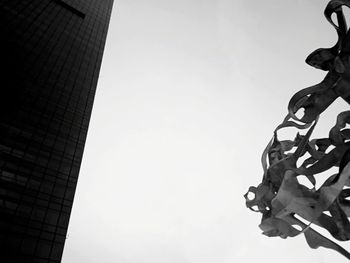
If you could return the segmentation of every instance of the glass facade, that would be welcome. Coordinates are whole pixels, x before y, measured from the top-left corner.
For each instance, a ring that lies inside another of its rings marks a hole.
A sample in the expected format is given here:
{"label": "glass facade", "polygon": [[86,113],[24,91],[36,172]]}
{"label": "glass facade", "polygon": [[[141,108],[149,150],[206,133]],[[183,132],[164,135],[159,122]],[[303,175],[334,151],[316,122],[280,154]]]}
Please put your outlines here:
{"label": "glass facade", "polygon": [[60,262],[62,254],[81,161],[100,68],[113,0],[1,0],[0,5],[0,48],[2,55],[0,60],[1,68],[0,118],[0,262]]}

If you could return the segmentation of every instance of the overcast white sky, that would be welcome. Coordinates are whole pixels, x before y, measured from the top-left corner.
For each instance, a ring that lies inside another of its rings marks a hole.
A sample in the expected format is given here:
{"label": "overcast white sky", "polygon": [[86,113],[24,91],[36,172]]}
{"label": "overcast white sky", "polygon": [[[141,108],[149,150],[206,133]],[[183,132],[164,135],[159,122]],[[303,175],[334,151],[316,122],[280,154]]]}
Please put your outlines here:
{"label": "overcast white sky", "polygon": [[[261,262],[280,263],[313,262],[346,262],[345,258],[332,251],[321,249],[313,250],[308,247],[303,236],[292,239],[269,238],[262,235],[258,226],[261,216],[246,209],[243,196],[249,186],[260,184],[262,172],[260,156],[274,129],[285,116],[289,99],[296,91],[319,82],[323,79],[324,73],[308,66],[304,62],[307,55],[317,48],[332,46],[336,40],[335,32],[323,15],[327,0],[296,0],[292,1],[262,0],[117,0],[114,4],[93,112],[62,263],[206,263]],[[317,132],[326,136],[341,105],[331,108],[322,120]]]}

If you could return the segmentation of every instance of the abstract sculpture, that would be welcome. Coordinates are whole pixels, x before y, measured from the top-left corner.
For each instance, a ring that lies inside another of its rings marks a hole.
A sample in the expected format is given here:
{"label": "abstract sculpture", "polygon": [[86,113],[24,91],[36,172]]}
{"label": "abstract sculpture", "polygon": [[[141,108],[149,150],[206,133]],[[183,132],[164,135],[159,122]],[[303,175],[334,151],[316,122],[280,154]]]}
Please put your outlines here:
{"label": "abstract sculpture", "polygon": [[[339,41],[331,48],[323,48],[315,50],[306,58],[306,63],[314,67],[328,72],[324,80],[320,83],[297,92],[291,99],[288,106],[288,113],[283,122],[275,129],[273,137],[262,154],[262,164],[264,172],[262,182],[256,187],[251,186],[245,196],[247,207],[254,211],[262,213],[262,220],[260,226],[266,236],[294,237],[299,234],[303,233],[309,246],[313,248],[324,247],[333,249],[350,259],[350,253],[334,242],[312,229],[312,224],[325,228],[336,240],[345,241],[350,239],[350,182],[350,129],[346,129],[346,124],[350,124],[350,111],[341,112],[337,118],[335,126],[331,128],[328,138],[311,139],[312,132],[317,123],[319,115],[326,110],[339,96],[350,104],[350,35],[342,9],[342,6],[350,7],[350,0],[333,0],[328,3],[324,13],[327,19],[337,31]],[[278,140],[278,131],[287,127],[293,127],[306,131],[305,135],[298,134],[294,140]],[[337,173],[329,176],[320,187],[316,188],[317,175],[333,167],[337,167]],[[313,186],[309,188],[297,180],[301,176],[306,176]],[[299,118],[295,113],[304,110],[303,116]],[[332,14],[336,14],[336,21],[332,21]],[[304,159],[301,165],[297,165],[297,161]]]}

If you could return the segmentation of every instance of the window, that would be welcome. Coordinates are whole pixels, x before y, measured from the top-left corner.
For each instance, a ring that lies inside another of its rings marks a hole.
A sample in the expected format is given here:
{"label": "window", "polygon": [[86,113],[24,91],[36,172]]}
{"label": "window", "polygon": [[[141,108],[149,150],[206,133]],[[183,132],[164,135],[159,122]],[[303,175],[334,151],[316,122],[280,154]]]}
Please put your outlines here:
{"label": "window", "polygon": [[51,0],[54,2],[66,9],[70,11],[74,14],[84,19],[85,18],[85,14],[68,4],[61,0]]}

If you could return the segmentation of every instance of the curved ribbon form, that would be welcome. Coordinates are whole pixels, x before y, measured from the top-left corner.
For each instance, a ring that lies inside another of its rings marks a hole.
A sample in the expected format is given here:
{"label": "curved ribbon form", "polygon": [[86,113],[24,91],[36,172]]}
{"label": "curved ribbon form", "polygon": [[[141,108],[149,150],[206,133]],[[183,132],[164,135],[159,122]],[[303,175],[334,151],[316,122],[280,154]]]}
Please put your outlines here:
{"label": "curved ribbon form", "polygon": [[[350,103],[350,35],[342,9],[343,5],[350,8],[350,0],[333,0],[328,3],[324,13],[326,18],[336,30],[339,39],[333,47],[317,49],[307,57],[306,63],[314,67],[328,72],[323,81],[313,86],[303,89],[295,94],[291,99],[288,106],[288,114],[280,125],[275,129],[273,137],[262,154],[263,177],[261,183],[256,187],[251,186],[244,196],[246,200],[246,206],[256,212],[263,213],[260,227],[267,236],[293,237],[303,233],[311,249],[321,246],[336,250],[350,260],[350,253],[334,242],[323,236],[311,228],[313,223],[327,230],[336,240],[343,241],[350,240],[350,188],[345,188],[350,186],[350,130],[346,126],[350,121],[350,111],[341,112],[338,116],[335,126],[331,128],[328,138],[310,139],[320,115],[339,97]],[[294,140],[278,140],[278,131],[287,127],[294,127],[300,130],[307,130],[305,135],[298,134]],[[331,175],[321,186],[316,189],[317,175],[334,167],[338,167],[338,173]],[[307,187],[298,181],[300,176],[305,176],[314,187]],[[302,117],[297,117],[296,113],[301,110],[305,110]],[[300,158],[306,158],[300,165],[296,164]],[[332,19],[332,14],[336,14],[337,24]]]}

